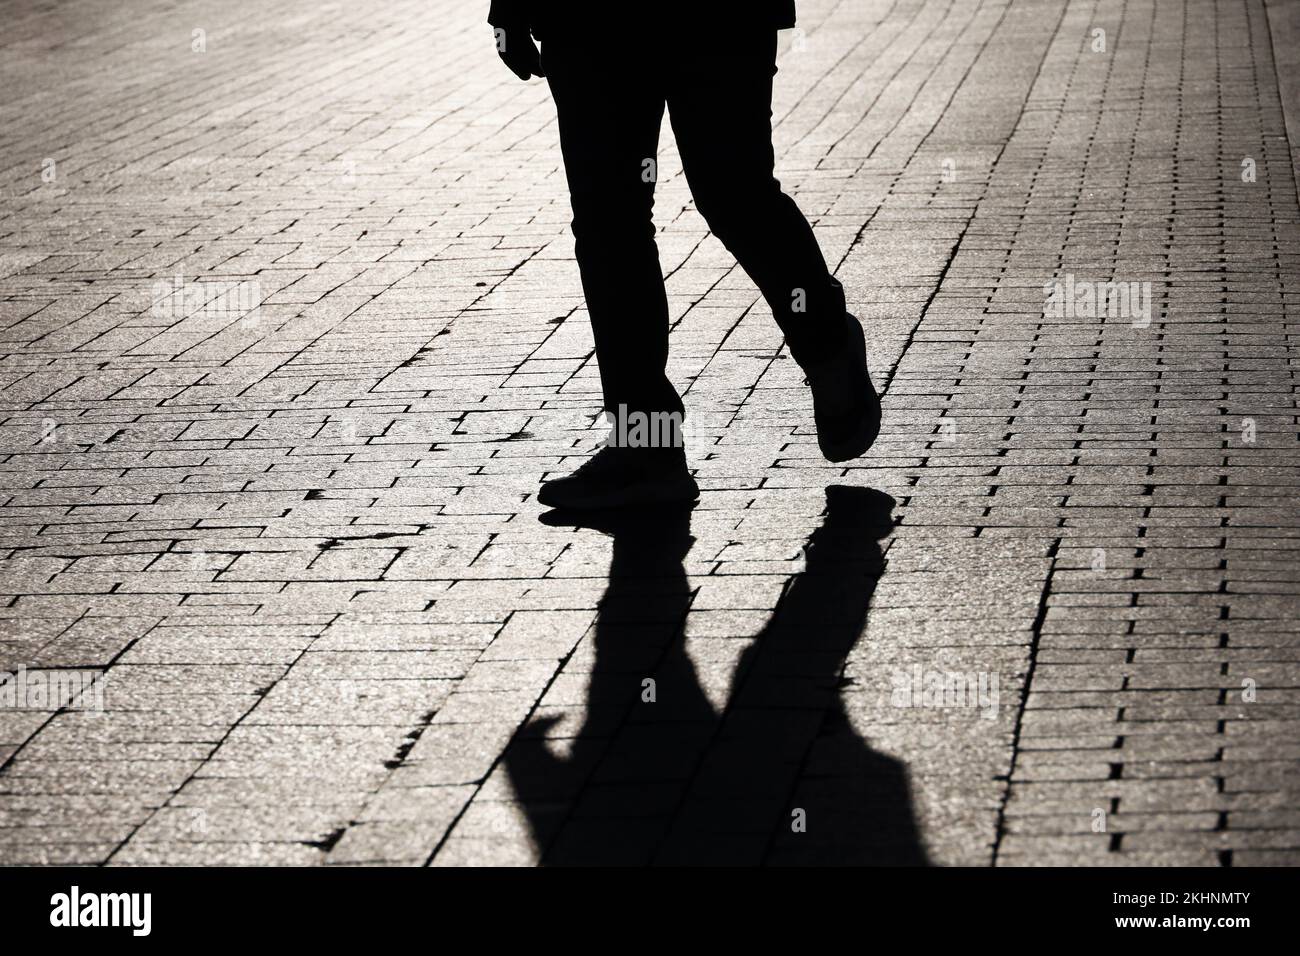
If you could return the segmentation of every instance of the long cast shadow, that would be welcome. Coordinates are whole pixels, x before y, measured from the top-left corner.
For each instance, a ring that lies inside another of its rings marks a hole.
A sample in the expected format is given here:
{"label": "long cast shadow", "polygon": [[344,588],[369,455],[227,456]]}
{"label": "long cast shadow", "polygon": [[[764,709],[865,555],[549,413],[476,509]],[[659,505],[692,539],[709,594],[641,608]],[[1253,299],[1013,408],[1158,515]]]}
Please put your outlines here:
{"label": "long cast shadow", "polygon": [[926,865],[902,763],[872,750],[850,725],[839,690],[843,661],[864,629],[871,596],[884,564],[878,542],[892,527],[892,497],[869,489],[831,486],[822,525],[809,537],[804,570],[792,578],[768,623],[740,656],[722,712],[711,705],[685,647],[683,629],[692,596],[683,563],[692,543],[689,509],[633,516],[549,514],[546,523],[590,527],[613,536],[613,558],[594,629],[583,726],[575,734],[560,734],[557,716],[543,711],[518,734],[506,752],[506,769],[546,864],[823,864]]}

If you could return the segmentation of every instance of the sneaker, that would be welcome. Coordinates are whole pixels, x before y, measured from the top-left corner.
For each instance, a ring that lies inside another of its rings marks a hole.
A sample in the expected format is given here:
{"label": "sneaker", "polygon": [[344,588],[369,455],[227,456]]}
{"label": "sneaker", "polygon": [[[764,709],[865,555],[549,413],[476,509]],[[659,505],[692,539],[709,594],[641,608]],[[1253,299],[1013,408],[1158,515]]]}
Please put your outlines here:
{"label": "sneaker", "polygon": [[590,510],[622,508],[693,501],[699,497],[698,485],[687,468],[684,452],[679,449],[648,451],[606,446],[571,474],[544,482],[537,497],[540,504],[557,509]]}
{"label": "sneaker", "polygon": [[866,363],[865,339],[861,324],[854,316],[846,313],[846,340],[843,346],[826,361],[805,368],[808,383],[811,387],[819,448],[826,459],[833,462],[841,462],[861,456],[872,446],[879,432],[881,421],[881,407],[879,397],[874,389]]}

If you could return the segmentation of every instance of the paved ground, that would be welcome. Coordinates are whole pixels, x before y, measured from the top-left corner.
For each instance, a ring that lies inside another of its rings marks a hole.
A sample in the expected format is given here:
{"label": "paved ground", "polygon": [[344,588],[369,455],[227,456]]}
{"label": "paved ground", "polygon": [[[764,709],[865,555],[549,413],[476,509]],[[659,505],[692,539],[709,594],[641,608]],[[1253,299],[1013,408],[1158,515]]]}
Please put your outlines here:
{"label": "paved ground", "polygon": [[[658,214],[674,319],[672,372],[693,412],[690,455],[705,491],[694,514],[597,528],[543,523],[533,490],[593,447],[597,381],[571,247],[551,106],[544,84],[520,85],[496,61],[480,5],[441,0],[10,3],[0,44],[0,268],[3,669],[28,683],[0,712],[0,863],[475,863],[700,861],[1238,865],[1300,863],[1300,654],[1294,329],[1300,278],[1297,190],[1273,49],[1295,51],[1295,9],[1263,0],[800,0],[802,33],[784,35],[775,108],[779,165],[870,330],[872,364],[888,387],[883,438],[865,460],[831,468],[817,456],[804,387],[755,291],[695,214],[669,137],[661,157]],[[67,669],[99,680],[68,708],[42,707],[29,689]],[[1091,281],[1124,283],[1111,298],[1089,309]],[[1058,279],[1072,300],[1057,310],[1047,296]]]}

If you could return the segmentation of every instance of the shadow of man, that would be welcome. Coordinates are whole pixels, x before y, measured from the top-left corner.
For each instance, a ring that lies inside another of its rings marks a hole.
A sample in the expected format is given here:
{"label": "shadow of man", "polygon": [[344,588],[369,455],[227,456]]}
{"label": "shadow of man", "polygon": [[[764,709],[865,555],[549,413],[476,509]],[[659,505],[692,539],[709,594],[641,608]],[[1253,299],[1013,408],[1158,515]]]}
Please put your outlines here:
{"label": "shadow of man", "polygon": [[[831,486],[822,523],[807,542],[805,568],[790,581],[766,626],[742,653],[722,712],[711,705],[685,646],[684,627],[693,593],[682,565],[692,543],[689,509],[632,515],[544,515],[545,523],[593,528],[614,537],[609,579],[594,627],[584,721],[576,736],[561,737],[555,716],[535,719],[522,729],[506,752],[506,770],[545,864],[925,864],[902,763],[872,750],[851,726],[840,692],[843,662],[864,628],[870,599],[884,564],[878,541],[892,528],[892,497],[869,489]],[[551,746],[568,744],[568,754],[556,756]]]}

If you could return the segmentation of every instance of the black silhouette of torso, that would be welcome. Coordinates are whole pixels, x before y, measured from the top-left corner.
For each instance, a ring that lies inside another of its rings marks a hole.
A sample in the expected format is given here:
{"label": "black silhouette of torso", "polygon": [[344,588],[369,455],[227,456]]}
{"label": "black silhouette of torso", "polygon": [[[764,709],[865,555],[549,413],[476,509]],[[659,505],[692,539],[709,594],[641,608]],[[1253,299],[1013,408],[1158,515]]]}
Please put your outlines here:
{"label": "black silhouette of torso", "polygon": [[[690,30],[694,28],[725,28],[747,23],[777,29],[794,27],[796,20],[794,0],[662,0],[646,4],[630,4],[609,0],[493,0],[488,21],[496,26],[525,22],[539,39],[550,39],[561,33],[576,31],[610,33],[662,25],[674,30]],[[637,16],[628,15],[628,7],[638,12]]]}

